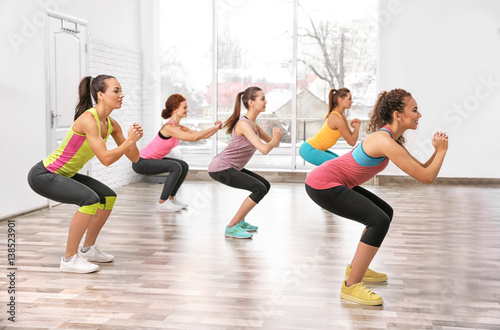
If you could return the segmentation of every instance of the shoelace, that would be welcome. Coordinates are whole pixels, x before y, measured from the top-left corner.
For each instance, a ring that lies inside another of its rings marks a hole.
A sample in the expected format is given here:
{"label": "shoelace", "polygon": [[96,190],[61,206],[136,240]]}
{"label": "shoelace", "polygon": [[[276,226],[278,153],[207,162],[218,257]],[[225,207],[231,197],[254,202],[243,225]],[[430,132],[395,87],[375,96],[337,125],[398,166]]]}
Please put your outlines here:
{"label": "shoelace", "polygon": [[99,246],[95,245],[94,248],[96,252],[96,254],[100,255],[101,256],[106,257],[106,254],[101,251],[98,247]]}
{"label": "shoelace", "polygon": [[75,258],[75,264],[89,265],[90,264],[87,260],[83,258],[78,255],[77,255],[73,258]]}
{"label": "shoelace", "polygon": [[373,295],[375,293],[373,292],[366,287],[363,282],[361,282],[355,285],[363,292],[369,295]]}

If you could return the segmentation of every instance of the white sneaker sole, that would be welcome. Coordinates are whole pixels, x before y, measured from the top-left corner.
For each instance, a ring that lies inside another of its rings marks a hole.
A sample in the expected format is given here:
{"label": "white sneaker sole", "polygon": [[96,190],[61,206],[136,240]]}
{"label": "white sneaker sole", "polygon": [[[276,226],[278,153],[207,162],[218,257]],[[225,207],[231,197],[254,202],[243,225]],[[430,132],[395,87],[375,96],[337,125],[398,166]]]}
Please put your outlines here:
{"label": "white sneaker sole", "polygon": [[99,269],[98,265],[97,268],[93,269],[74,269],[68,268],[61,266],[60,267],[60,272],[77,273],[90,273],[95,272],[99,270]]}
{"label": "white sneaker sole", "polygon": [[248,239],[252,238],[253,235],[247,237],[243,237],[231,235],[225,234],[225,237],[231,238],[244,239]]}
{"label": "white sneaker sole", "polygon": [[172,210],[164,209],[156,209],[157,212],[161,212],[172,213],[179,212],[183,209]]}
{"label": "white sneaker sole", "polygon": [[114,258],[110,260],[105,260],[89,258],[82,256],[81,257],[86,259],[89,263],[90,262],[107,263],[115,261],[114,260]]}

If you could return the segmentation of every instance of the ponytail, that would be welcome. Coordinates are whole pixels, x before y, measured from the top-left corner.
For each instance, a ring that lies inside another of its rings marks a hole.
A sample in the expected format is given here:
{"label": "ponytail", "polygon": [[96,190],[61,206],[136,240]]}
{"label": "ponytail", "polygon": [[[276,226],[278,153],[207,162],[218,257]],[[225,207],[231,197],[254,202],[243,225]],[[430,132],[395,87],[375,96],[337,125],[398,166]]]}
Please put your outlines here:
{"label": "ponytail", "polygon": [[94,78],[87,76],[83,78],[79,85],[78,89],[79,97],[79,101],[75,109],[74,121],[82,114],[87,110],[93,107],[92,98],[96,104],[98,100],[97,95],[98,92],[106,92],[107,86],[105,80],[116,77],[108,75],[99,75]]}
{"label": "ponytail", "polygon": [[255,100],[257,91],[262,91],[260,87],[248,87],[245,91],[238,93],[236,98],[235,107],[233,113],[224,123],[223,128],[226,128],[226,133],[231,134],[236,124],[240,118],[241,108],[241,103],[242,101],[246,109],[250,108],[248,102],[250,100]]}
{"label": "ponytail", "polygon": [[90,88],[91,76],[87,76],[83,78],[83,79],[80,83],[78,89],[79,97],[79,101],[76,107],[75,111],[74,120],[75,120],[84,112],[88,109],[92,108],[93,106],[91,97],[90,92]]}
{"label": "ponytail", "polygon": [[[393,113],[396,111],[403,114],[407,99],[412,96],[410,93],[402,89],[394,89],[389,92],[385,91],[380,93],[373,110],[366,131],[369,134],[376,131],[385,125],[393,123]],[[396,142],[401,145],[403,145],[405,141],[404,137],[400,136]]]}
{"label": "ponytail", "polygon": [[350,90],[344,87],[343,87],[339,89],[332,89],[330,90],[328,99],[329,99],[328,109],[328,113],[326,117],[324,118],[326,119],[328,118],[330,114],[338,104],[338,99],[346,97],[349,92],[350,94]]}

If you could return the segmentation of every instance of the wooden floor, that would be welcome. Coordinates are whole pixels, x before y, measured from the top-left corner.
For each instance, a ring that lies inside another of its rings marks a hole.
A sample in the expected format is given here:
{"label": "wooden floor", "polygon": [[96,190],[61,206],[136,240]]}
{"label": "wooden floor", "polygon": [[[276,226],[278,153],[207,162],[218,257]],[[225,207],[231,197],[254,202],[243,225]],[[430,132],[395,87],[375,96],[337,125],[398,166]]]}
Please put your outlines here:
{"label": "wooden floor", "polygon": [[211,182],[185,182],[177,197],[190,205],[188,211],[176,214],[157,213],[154,206],[163,185],[138,183],[119,188],[116,206],[98,241],[103,250],[115,255],[115,262],[101,265],[100,271],[93,274],[59,273],[59,260],[64,253],[69,221],[77,207],[62,205],[16,218],[16,277],[15,281],[16,323],[6,321],[8,308],[7,222],[0,222],[0,255],[1,261],[0,328],[68,329],[413,329],[500,329],[500,188],[433,186],[418,185],[410,187],[365,186],[393,205],[396,213],[389,232],[371,268],[389,274],[388,283],[366,285],[384,298],[384,306],[364,306],[339,299],[339,293],[346,266],[351,260],[362,229],[360,224],[330,214],[316,206],[307,196],[302,184],[274,184],[270,192],[246,220],[261,227],[252,240],[225,239],[223,233],[225,226],[247,193]]}

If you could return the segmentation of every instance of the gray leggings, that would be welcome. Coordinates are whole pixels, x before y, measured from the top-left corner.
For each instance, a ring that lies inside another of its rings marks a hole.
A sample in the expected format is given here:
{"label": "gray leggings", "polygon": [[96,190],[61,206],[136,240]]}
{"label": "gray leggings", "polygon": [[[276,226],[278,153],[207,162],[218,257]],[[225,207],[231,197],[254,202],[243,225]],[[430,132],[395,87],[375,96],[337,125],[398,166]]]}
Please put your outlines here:
{"label": "gray leggings", "polygon": [[90,206],[97,203],[101,204],[101,208],[106,209],[112,209],[116,193],[109,187],[97,180],[91,177],[77,173],[72,177],[67,177],[59,174],[53,173],[46,169],[42,162],[39,162],[31,169],[28,175],[28,183],[33,190],[40,195],[47,198],[61,203],[74,204],[81,206]]}
{"label": "gray leggings", "polygon": [[132,163],[132,168],[136,173],[146,175],[154,175],[164,173],[170,173],[165,180],[164,187],[160,199],[163,200],[167,200],[169,196],[175,196],[182,183],[183,183],[188,173],[189,167],[185,161],[174,158],[166,157],[162,159],[147,159],[139,158],[138,163]]}

